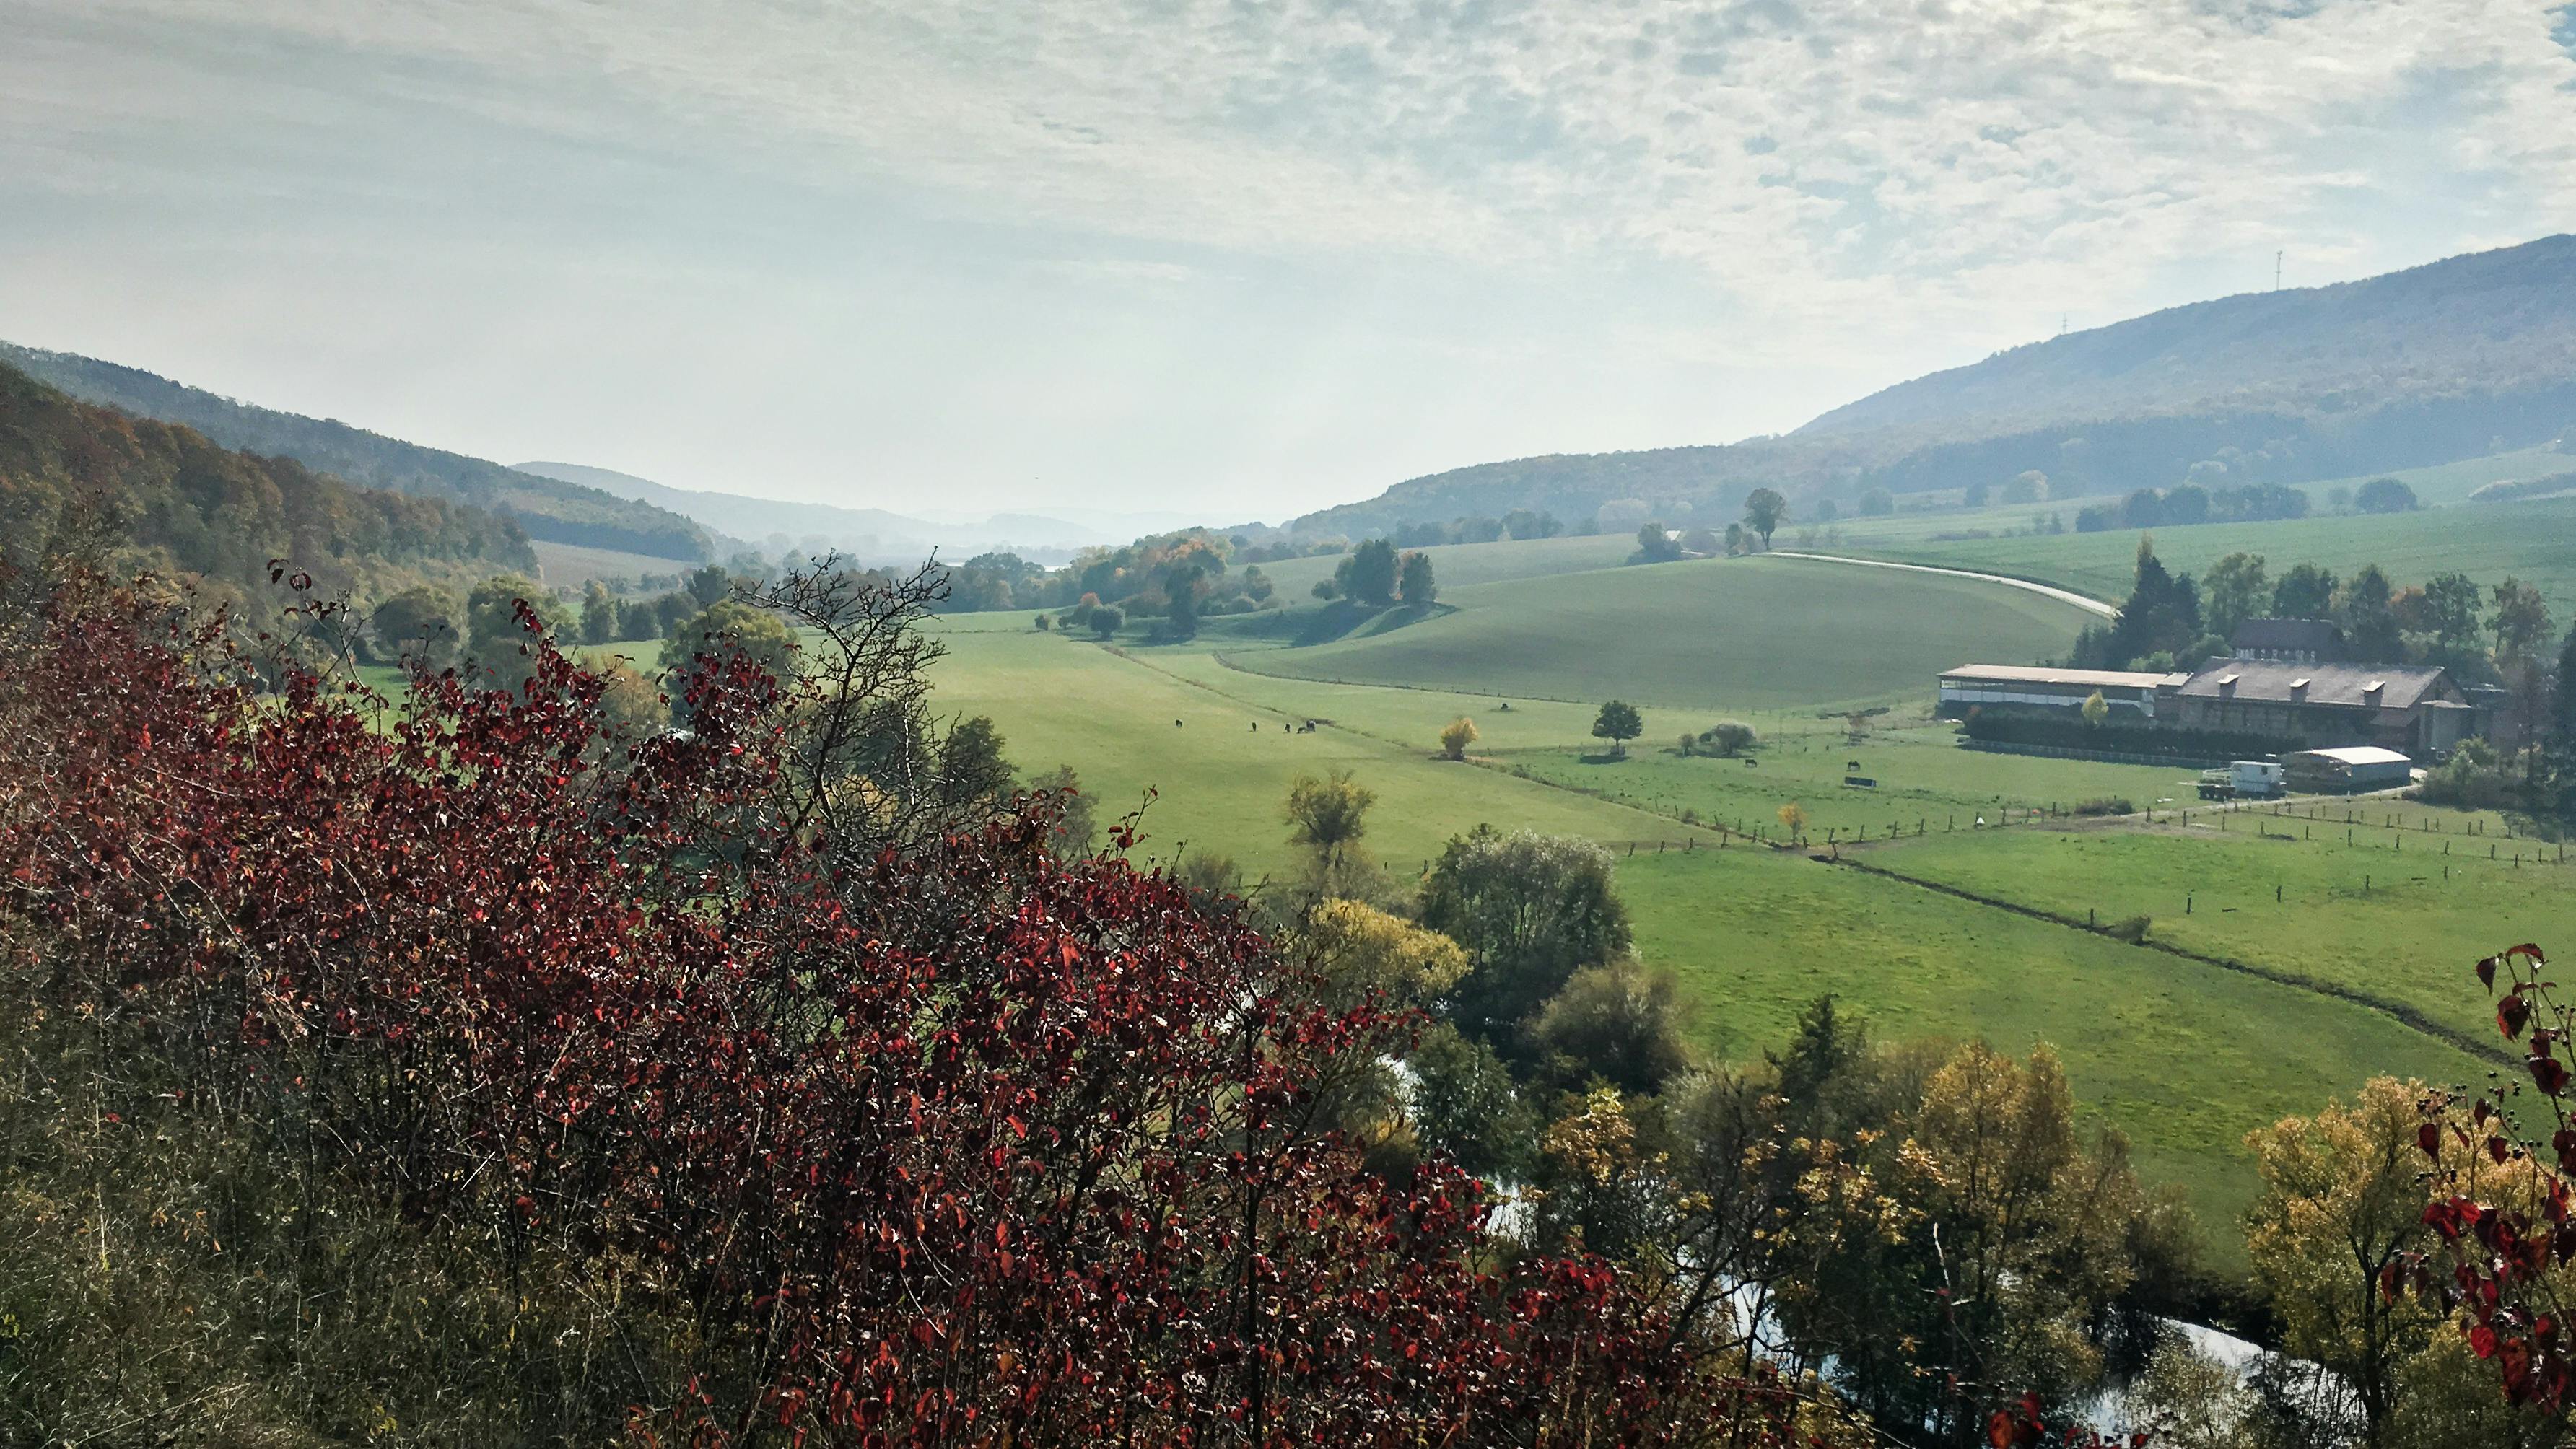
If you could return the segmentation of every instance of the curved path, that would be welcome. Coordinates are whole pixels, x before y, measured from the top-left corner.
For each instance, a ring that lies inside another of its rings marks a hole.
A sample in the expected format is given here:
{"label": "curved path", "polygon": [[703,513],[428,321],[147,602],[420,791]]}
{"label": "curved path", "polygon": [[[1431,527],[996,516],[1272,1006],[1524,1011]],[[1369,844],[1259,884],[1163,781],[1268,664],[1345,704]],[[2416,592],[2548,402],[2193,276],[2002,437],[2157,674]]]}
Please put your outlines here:
{"label": "curved path", "polygon": [[2071,605],[2105,618],[2115,618],[2119,611],[2116,605],[2068,590],[2002,575],[1884,560],[1786,550],[1771,550],[1767,556],[1792,558],[1947,575],[2003,585],[2036,593]]}

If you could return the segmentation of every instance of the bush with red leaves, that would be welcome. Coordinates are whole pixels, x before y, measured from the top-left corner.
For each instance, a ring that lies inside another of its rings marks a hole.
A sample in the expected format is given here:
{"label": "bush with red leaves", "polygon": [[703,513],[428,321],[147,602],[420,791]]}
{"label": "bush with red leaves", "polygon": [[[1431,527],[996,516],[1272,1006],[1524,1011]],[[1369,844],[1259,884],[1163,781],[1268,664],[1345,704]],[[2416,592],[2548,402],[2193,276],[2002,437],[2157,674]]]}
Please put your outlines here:
{"label": "bush with red leaves", "polygon": [[1474,1181],[1438,1168],[1390,1186],[1310,1119],[1326,1074],[1402,1042],[1407,1021],[1321,1006],[1256,934],[1123,863],[1050,859],[1042,807],[920,849],[853,854],[790,805],[818,709],[734,656],[702,657],[687,679],[689,733],[602,739],[600,684],[532,634],[533,678],[515,695],[423,675],[403,708],[297,669],[251,668],[216,625],[173,621],[126,594],[83,583],[56,591],[0,641],[0,923],[41,950],[52,1000],[146,1033],[191,1079],[424,1225],[483,1233],[499,1253],[562,1252],[698,1323],[697,1378],[634,1410],[638,1437],[725,1445],[772,1437],[852,1444],[1776,1444],[1798,1442],[1798,1398],[1774,1378],[1711,1359],[1596,1261],[1497,1262]]}
{"label": "bush with red leaves", "polygon": [[[2576,1122],[2570,1112],[2571,1066],[2576,1066],[2576,1009],[2560,1001],[2554,983],[2543,979],[2543,948],[2525,942],[2477,961],[2473,972],[2491,994],[2503,983],[2495,1018],[2501,1038],[2519,1047],[2525,1081],[2502,1080],[2463,1111],[2447,1096],[2428,1101],[2418,1140],[2432,1186],[2422,1219],[2442,1245],[2435,1253],[2412,1253],[2382,1269],[2379,1288],[2390,1298],[2411,1291],[2455,1316],[2477,1357],[2496,1364],[2507,1400],[2555,1412],[2567,1408],[2576,1382],[2576,1334],[2571,1334],[2571,1264],[2576,1264]],[[2445,1138],[2459,1150],[2446,1161]]]}

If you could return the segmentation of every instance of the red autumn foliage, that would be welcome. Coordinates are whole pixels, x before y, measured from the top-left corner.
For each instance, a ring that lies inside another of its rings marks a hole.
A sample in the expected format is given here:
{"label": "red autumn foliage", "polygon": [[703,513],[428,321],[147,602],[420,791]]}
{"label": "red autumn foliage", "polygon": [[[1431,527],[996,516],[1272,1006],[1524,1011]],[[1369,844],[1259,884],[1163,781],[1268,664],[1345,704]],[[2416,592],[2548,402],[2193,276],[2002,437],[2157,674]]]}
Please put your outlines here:
{"label": "red autumn foliage", "polygon": [[[2380,1290],[2389,1297],[2410,1291],[2458,1316],[2473,1353],[2496,1365],[2508,1400],[2559,1411],[2576,1387],[2576,1348],[2567,1331],[2570,1305],[2562,1300],[2576,1256],[2576,1191],[2576,1131],[2568,1096],[2576,1016],[2540,974],[2546,963],[2541,947],[2525,942],[2477,961],[2473,974],[2491,991],[2501,974],[2505,987],[2496,1014],[2505,1039],[2523,1042],[2531,1091],[2507,1081],[2473,1102],[2469,1120],[2484,1136],[2475,1146],[2492,1165],[2520,1164],[2520,1172],[2472,1182],[2440,1158],[2444,1124],[2456,1107],[2447,1097],[2429,1101],[2417,1144],[2436,1168],[2423,1220],[2440,1240],[2447,1265],[2428,1254],[2411,1254],[2381,1271]],[[2461,1147],[2470,1149],[2473,1139],[2453,1121],[2448,1130]],[[2533,1096],[2546,1123],[2529,1121]]]}
{"label": "red autumn foliage", "polygon": [[0,646],[0,924],[47,942],[57,1002],[138,1023],[194,1074],[189,1088],[252,1104],[420,1224],[479,1229],[511,1254],[549,1249],[626,1265],[704,1325],[703,1374],[635,1415],[639,1438],[728,1445],[771,1436],[851,1444],[1780,1444],[1794,1442],[1790,1391],[1710,1358],[1603,1264],[1494,1253],[1474,1180],[1435,1166],[1390,1185],[1317,1124],[1320,1083],[1402,1040],[1408,1021],[1321,1006],[1259,936],[1157,875],[1044,853],[1044,806],[916,850],[849,851],[796,808],[811,698],[729,655],[697,661],[688,734],[603,739],[599,681],[532,636],[534,678],[516,695],[424,675],[404,709],[297,668],[245,661],[220,626],[157,613],[130,594],[82,584],[57,591]]}

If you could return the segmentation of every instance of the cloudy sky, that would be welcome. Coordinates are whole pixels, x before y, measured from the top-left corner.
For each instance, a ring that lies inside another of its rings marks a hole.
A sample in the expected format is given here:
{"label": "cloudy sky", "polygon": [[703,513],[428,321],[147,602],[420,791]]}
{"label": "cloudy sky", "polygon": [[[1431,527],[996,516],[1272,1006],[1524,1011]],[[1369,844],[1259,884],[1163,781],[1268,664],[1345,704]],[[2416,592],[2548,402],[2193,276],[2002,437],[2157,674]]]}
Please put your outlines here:
{"label": "cloudy sky", "polygon": [[583,461],[690,485],[936,513],[1078,505],[1276,519],[1424,472],[1499,457],[1721,441],[1781,430],[1871,389],[2058,330],[2269,284],[2278,250],[2291,286],[2340,280],[2576,227],[2576,6],[2533,0],[1410,0],[965,0],[0,0],[0,337],[122,360],[240,397],[497,458]]}

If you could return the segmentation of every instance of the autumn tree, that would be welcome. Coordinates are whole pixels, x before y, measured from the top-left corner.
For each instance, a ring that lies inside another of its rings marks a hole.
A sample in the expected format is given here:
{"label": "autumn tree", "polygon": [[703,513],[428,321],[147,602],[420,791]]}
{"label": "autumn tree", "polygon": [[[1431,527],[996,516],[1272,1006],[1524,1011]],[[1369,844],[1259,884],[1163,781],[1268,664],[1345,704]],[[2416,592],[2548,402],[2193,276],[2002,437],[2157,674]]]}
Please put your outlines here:
{"label": "autumn tree", "polygon": [[1439,737],[1444,756],[1452,761],[1464,760],[1467,748],[1479,739],[1479,730],[1471,718],[1460,716],[1443,727]]}
{"label": "autumn tree", "polygon": [[1292,781],[1282,811],[1291,828],[1289,840],[1309,852],[1318,880],[1330,886],[1355,862],[1355,851],[1367,832],[1366,814],[1377,800],[1374,792],[1358,784],[1349,769],[1333,768],[1320,775],[1302,773]]}
{"label": "autumn tree", "polygon": [[2098,728],[2108,719],[2109,706],[2101,692],[2097,689],[2087,696],[2080,708],[2080,713],[2087,725]]}
{"label": "autumn tree", "polygon": [[1776,817],[1787,837],[1793,841],[1802,840],[1808,823],[1807,813],[1798,802],[1783,803],[1776,812]]}

